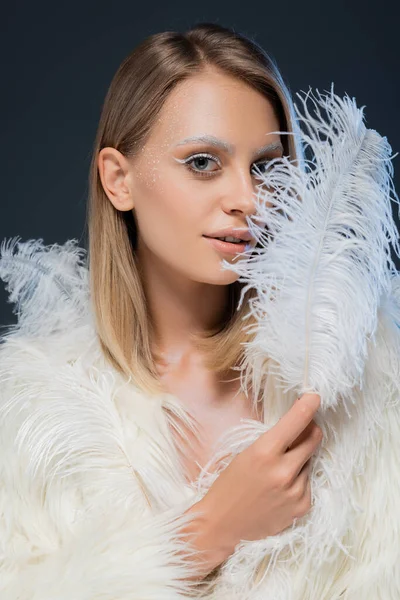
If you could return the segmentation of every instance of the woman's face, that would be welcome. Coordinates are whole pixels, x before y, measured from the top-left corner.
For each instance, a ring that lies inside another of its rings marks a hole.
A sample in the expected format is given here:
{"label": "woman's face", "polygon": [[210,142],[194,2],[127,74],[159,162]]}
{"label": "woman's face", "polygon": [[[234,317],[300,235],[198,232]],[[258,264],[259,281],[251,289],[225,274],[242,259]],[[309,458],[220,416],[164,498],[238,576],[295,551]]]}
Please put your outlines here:
{"label": "woman's face", "polygon": [[[255,213],[255,199],[256,185],[260,183],[255,170],[256,164],[262,172],[267,161],[283,154],[279,133],[270,133],[279,130],[279,123],[268,100],[259,93],[238,80],[214,70],[209,69],[179,84],[170,94],[162,109],[147,141],[139,154],[128,160],[129,176],[132,204],[138,229],[138,255],[149,266],[165,266],[193,281],[221,285],[230,284],[238,278],[238,274],[220,267],[222,259],[235,262],[241,258],[217,248],[206,236],[230,227],[247,229],[246,216]],[[264,146],[274,144],[276,149],[261,151]],[[209,140],[197,141],[193,139],[200,136]]]}

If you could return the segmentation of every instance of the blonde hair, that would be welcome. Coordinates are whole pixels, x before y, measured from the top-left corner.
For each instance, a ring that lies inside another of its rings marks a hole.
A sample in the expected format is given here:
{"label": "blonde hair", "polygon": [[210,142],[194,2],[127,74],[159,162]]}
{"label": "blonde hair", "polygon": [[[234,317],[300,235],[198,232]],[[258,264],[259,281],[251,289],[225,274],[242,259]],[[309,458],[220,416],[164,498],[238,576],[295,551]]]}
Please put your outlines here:
{"label": "blonde hair", "polygon": [[[131,378],[134,383],[149,394],[162,392],[151,347],[152,329],[135,251],[136,245],[136,227],[133,212],[116,210],[105,194],[98,172],[98,154],[103,147],[113,147],[127,157],[133,157],[145,143],[152,126],[169,93],[180,82],[211,66],[242,81],[265,96],[272,105],[282,131],[293,132],[295,120],[291,96],[275,63],[255,42],[232,30],[213,23],[200,23],[184,33],[169,31],[151,35],[139,44],[123,61],[112,80],[103,105],[93,150],[89,181],[89,196],[87,218],[89,242],[88,249],[91,297],[101,348],[107,358],[119,372]],[[197,347],[203,351],[206,366],[214,372],[223,373],[237,367],[243,357],[245,341],[250,339],[243,326],[243,318],[248,311],[248,301],[254,294],[254,290],[247,291],[239,310],[237,306],[243,284],[237,281],[229,285],[230,300],[226,316],[217,328],[196,339]],[[285,154],[295,161],[299,156],[296,138],[290,134],[281,137]],[[246,323],[250,326],[252,321],[249,317]]]}

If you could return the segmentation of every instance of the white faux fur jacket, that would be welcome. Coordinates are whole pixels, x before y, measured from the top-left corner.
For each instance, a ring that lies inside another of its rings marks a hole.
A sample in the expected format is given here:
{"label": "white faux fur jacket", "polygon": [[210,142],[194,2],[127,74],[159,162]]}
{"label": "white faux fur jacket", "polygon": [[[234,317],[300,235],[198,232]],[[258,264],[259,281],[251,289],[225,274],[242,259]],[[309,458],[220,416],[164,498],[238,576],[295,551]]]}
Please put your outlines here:
{"label": "white faux fur jacket", "polygon": [[[176,535],[184,522],[183,512],[202,497],[215,476],[199,478],[198,485],[189,486],[182,476],[168,421],[171,413],[180,411],[179,400],[170,395],[148,396],[123,379],[101,354],[90,310],[86,268],[73,239],[62,246],[31,245],[31,271],[5,256],[0,259],[0,273],[18,310],[18,325],[1,339],[0,357],[0,600],[183,600],[189,591],[183,579],[191,574],[190,562],[181,557],[185,545]],[[392,293],[382,300],[378,329],[370,344],[365,373],[369,395],[358,389],[358,400],[348,413],[340,406],[323,414],[324,440],[318,457],[326,475],[321,494],[330,507],[329,535],[319,538],[319,558],[300,545],[278,553],[263,579],[255,586],[254,575],[266,552],[263,542],[244,542],[236,547],[234,554],[214,573],[213,585],[207,591],[199,584],[194,597],[215,600],[400,600],[400,276],[392,278]],[[231,448],[245,445],[249,435],[272,427],[296,399],[290,394],[281,394],[270,377],[265,388],[265,425],[247,420],[232,432]],[[335,488],[335,480],[346,483]],[[284,531],[275,540],[284,540]],[[312,510],[303,519],[312,518]]]}

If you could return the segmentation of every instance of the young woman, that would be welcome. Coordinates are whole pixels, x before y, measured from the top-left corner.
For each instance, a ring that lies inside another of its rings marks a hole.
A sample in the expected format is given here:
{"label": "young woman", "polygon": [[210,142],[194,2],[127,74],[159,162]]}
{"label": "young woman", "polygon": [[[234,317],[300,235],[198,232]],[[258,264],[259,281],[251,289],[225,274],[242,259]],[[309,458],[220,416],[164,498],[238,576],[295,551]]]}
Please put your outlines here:
{"label": "young woman", "polygon": [[[311,509],[310,461],[322,442],[322,429],[313,421],[320,403],[318,394],[306,394],[273,424],[265,415],[265,394],[259,399],[240,386],[237,368],[243,355],[243,321],[249,302],[236,309],[241,287],[236,273],[221,269],[221,259],[235,261],[257,244],[248,231],[246,217],[255,213],[254,197],[258,173],[271,159],[284,154],[295,159],[301,155],[294,136],[280,136],[278,131],[292,131],[294,118],[291,97],[275,64],[254,42],[220,25],[202,24],[185,33],[166,32],[150,36],[124,60],[113,79],[103,107],[93,153],[88,216],[89,260],[86,268],[82,252],[71,240],[63,246],[44,247],[39,239],[21,246],[13,264],[10,249],[3,246],[3,278],[9,281],[11,300],[18,303],[19,323],[3,340],[1,348],[1,561],[0,592],[3,600],[136,600],[193,598],[269,598],[267,586],[261,593],[255,584],[259,571],[251,566],[235,579],[231,572],[224,578],[221,568],[243,540],[259,540],[283,531]],[[327,566],[324,577],[309,570],[290,593],[282,586],[282,599],[350,598],[343,583],[353,566],[344,553]],[[218,464],[212,460],[220,438],[245,418],[273,425],[216,476]],[[295,582],[301,571],[288,566],[287,577]],[[268,402],[278,406],[280,391],[270,393]]]}

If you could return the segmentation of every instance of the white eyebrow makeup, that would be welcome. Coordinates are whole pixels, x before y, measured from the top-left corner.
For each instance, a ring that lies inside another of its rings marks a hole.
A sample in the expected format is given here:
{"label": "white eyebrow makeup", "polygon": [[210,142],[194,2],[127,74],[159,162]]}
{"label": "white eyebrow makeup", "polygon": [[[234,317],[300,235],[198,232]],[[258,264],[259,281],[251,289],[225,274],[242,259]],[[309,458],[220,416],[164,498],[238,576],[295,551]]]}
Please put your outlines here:
{"label": "white eyebrow makeup", "polygon": [[[231,155],[234,154],[235,149],[233,145],[212,135],[202,135],[198,136],[193,136],[185,138],[176,144],[175,147],[183,145],[189,143],[207,143],[216,147],[218,147],[225,151]],[[255,158],[260,156],[269,151],[280,150],[283,152],[283,148],[282,143],[278,141],[266,145],[259,149],[255,154]]]}

